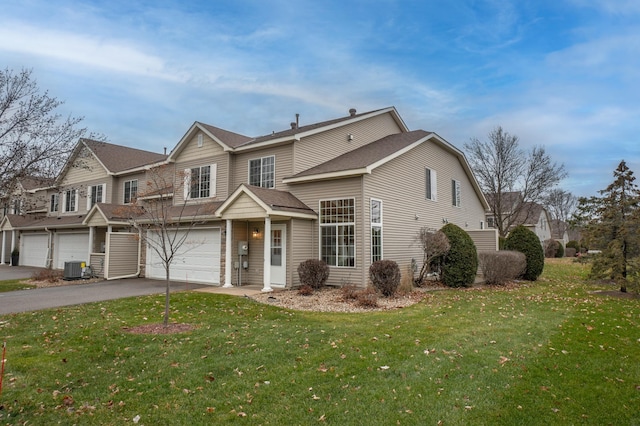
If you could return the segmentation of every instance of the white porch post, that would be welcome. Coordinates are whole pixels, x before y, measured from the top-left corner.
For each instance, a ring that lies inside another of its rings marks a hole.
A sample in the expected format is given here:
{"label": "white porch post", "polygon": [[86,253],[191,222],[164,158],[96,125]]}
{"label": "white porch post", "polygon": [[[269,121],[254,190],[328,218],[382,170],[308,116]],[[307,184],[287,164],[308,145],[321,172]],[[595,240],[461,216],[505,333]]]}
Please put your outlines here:
{"label": "white porch post", "polygon": [[[12,230],[12,231],[11,250],[13,251],[16,247],[16,231],[14,230]],[[13,266],[12,262],[11,260],[11,263]]]}
{"label": "white porch post", "polygon": [[[232,220],[227,218],[226,223],[226,230],[225,245],[226,243],[225,252],[225,272],[224,283],[223,287],[226,288],[232,287],[232,229]],[[240,285],[240,283],[237,284]]]}
{"label": "white porch post", "polygon": [[263,234],[264,242],[264,250],[263,287],[262,292],[269,292],[273,291],[271,287],[271,219],[267,216],[265,219],[264,236]]}
{"label": "white porch post", "polygon": [[6,231],[2,231],[2,239],[1,258],[0,265],[4,265],[5,264],[5,260],[6,252],[5,254],[6,248]]}
{"label": "white porch post", "polygon": [[91,261],[91,254],[93,251],[94,241],[95,231],[95,227],[90,225],[89,230],[89,236],[88,251],[86,265],[90,265]]}

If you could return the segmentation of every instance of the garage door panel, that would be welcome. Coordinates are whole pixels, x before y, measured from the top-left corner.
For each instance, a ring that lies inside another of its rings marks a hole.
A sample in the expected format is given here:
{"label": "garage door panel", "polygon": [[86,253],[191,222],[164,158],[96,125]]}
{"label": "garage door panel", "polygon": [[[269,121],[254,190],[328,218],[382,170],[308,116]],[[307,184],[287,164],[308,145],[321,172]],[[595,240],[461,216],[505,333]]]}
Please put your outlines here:
{"label": "garage door panel", "polygon": [[[207,284],[220,284],[220,229],[208,229],[206,230],[191,230],[182,246],[177,251],[170,268],[170,277],[171,281],[188,282],[197,282]],[[155,250],[147,245],[147,277],[157,279],[165,279],[166,275],[163,264]],[[151,232],[148,236],[152,243],[158,240],[157,235]],[[177,238],[184,236],[183,232]]]}
{"label": "garage door panel", "polygon": [[46,264],[48,252],[48,234],[23,234],[21,237],[21,247],[19,264],[25,266],[40,267],[45,268]]}
{"label": "garage door panel", "polygon": [[65,262],[76,261],[82,261],[87,262],[89,243],[89,233],[71,233],[69,234],[57,234],[55,250],[57,260],[56,265],[57,269],[64,269]]}

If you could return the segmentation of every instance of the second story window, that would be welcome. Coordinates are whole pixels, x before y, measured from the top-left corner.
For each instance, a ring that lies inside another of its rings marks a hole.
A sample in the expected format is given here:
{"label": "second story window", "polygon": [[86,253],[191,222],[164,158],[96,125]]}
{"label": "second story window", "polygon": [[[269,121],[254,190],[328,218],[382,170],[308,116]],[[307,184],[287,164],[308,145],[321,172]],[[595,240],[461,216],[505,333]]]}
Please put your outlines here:
{"label": "second story window", "polygon": [[99,203],[103,203],[105,200],[105,185],[103,184],[101,185],[87,186],[87,211],[96,204]]}
{"label": "second story window", "polygon": [[262,187],[265,188],[275,188],[275,156],[269,156],[257,159],[249,160],[249,185]]}
{"label": "second story window", "polygon": [[456,207],[460,207],[461,205],[461,197],[460,182],[456,180],[452,180],[452,205]]}
{"label": "second story window", "polygon": [[137,195],[138,180],[132,180],[124,182],[124,204],[129,204],[136,200]]}
{"label": "second story window", "polygon": [[50,212],[58,212],[59,210],[59,194],[55,193],[57,194],[52,194],[50,198]]}
{"label": "second story window", "polygon": [[78,191],[75,189],[66,190],[63,194],[63,199],[64,197],[63,204],[64,212],[74,212],[78,210]]}
{"label": "second story window", "polygon": [[215,183],[216,165],[214,165],[197,167],[185,170],[185,184],[184,193],[186,199],[193,199],[206,198],[215,196]]}
{"label": "second story window", "polygon": [[435,170],[430,169],[426,167],[426,199],[436,201],[437,197],[437,179]]}

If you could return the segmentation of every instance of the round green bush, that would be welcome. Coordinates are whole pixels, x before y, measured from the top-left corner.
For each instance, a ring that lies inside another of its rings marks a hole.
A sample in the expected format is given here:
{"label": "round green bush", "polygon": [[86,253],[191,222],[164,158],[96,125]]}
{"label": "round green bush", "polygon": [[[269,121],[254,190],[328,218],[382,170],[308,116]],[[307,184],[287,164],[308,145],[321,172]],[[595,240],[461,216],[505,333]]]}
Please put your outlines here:
{"label": "round green bush", "polygon": [[563,258],[565,255],[565,250],[564,246],[560,243],[559,243],[557,251],[555,257],[558,258]]}
{"label": "round green bush", "polygon": [[544,251],[540,242],[535,233],[524,226],[520,225],[512,230],[507,237],[506,242],[506,249],[518,251],[525,255],[527,263],[526,269],[521,278],[531,281],[535,281],[541,274],[544,268]]}
{"label": "round green bush", "polygon": [[446,255],[444,255],[442,271],[442,282],[449,287],[469,287],[473,285],[478,268],[478,256],[475,244],[469,235],[463,229],[456,225],[452,224],[446,224],[441,230],[448,238],[450,245],[450,249]]}

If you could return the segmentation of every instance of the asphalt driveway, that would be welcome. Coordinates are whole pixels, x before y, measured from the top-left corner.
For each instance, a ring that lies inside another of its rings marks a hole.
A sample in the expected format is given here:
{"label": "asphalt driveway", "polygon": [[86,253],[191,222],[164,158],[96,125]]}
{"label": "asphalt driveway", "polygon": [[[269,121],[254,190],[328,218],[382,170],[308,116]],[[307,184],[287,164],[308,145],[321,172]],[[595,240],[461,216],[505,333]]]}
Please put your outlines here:
{"label": "asphalt driveway", "polygon": [[[126,279],[82,284],[15,291],[0,293],[0,315],[46,309],[130,297],[164,293],[165,289],[164,281],[141,278]],[[0,265],[0,280],[30,278],[37,269],[28,267]],[[188,283],[172,283],[171,291],[194,290],[211,286]]]}

